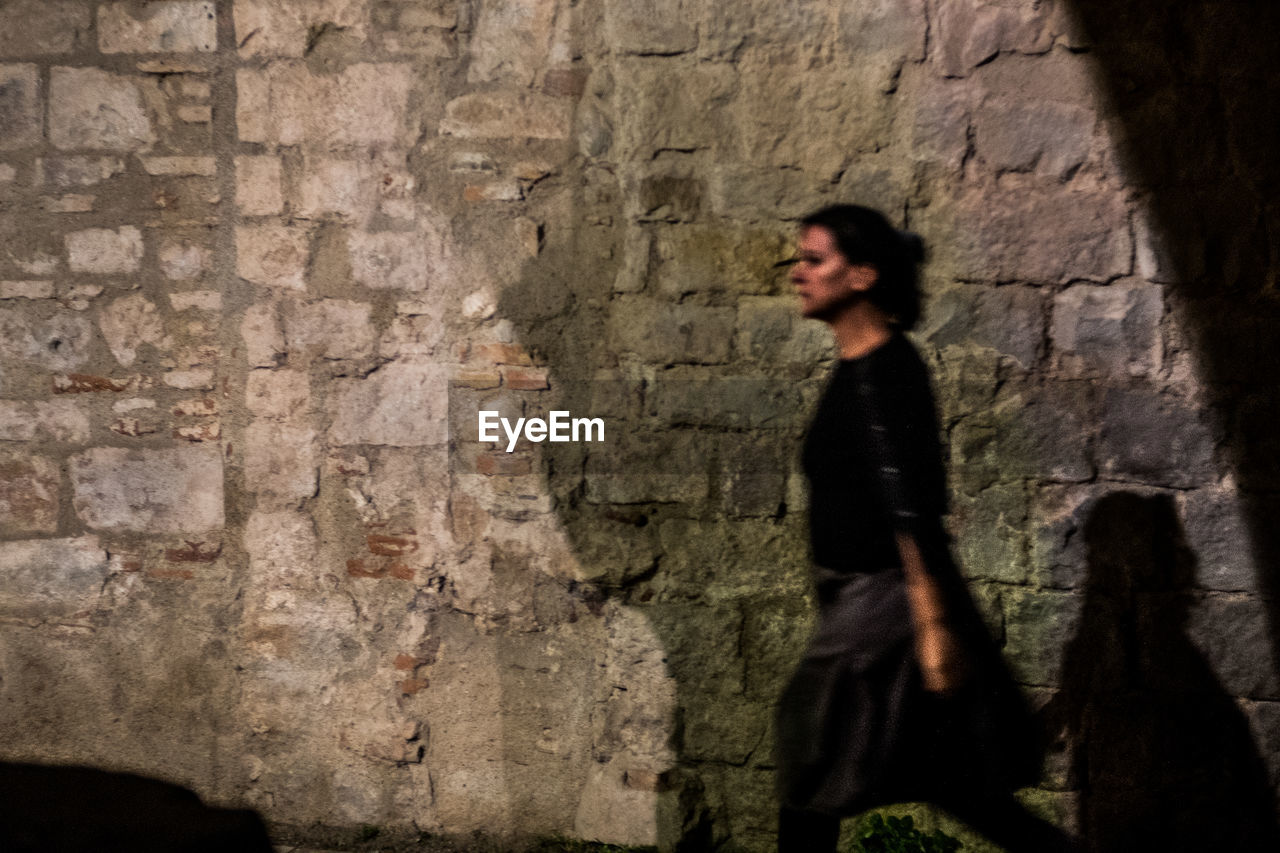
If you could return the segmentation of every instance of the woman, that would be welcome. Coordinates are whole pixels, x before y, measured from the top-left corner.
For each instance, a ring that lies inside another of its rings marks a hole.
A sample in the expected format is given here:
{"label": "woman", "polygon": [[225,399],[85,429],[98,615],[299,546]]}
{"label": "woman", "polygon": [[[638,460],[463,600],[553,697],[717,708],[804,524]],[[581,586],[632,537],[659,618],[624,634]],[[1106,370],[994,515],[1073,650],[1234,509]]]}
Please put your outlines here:
{"label": "woman", "polygon": [[1066,835],[1022,809],[1011,792],[1038,779],[1040,756],[1030,715],[987,633],[952,558],[942,519],[947,509],[946,486],[934,404],[925,367],[905,335],[920,315],[916,267],[924,252],[918,237],[896,231],[878,212],[849,204],[821,209],[802,220],[798,256],[791,275],[805,317],[821,320],[832,327],[840,359],[804,442],[803,464],[810,486],[810,525],[820,625],[779,705],[778,774],[781,802],[779,850],[834,851],[840,818],[883,803],[926,800],[936,802],[1011,851],[1070,850]]}

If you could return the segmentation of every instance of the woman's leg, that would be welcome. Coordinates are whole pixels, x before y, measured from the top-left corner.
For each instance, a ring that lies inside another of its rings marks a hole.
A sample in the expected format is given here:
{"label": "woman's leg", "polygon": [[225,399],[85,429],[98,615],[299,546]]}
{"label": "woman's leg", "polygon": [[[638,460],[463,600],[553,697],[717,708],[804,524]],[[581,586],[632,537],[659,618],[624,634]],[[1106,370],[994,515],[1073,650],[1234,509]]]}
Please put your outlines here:
{"label": "woman's leg", "polygon": [[814,812],[803,811],[782,807],[779,818],[778,847],[779,853],[835,853],[840,824],[839,818]]}

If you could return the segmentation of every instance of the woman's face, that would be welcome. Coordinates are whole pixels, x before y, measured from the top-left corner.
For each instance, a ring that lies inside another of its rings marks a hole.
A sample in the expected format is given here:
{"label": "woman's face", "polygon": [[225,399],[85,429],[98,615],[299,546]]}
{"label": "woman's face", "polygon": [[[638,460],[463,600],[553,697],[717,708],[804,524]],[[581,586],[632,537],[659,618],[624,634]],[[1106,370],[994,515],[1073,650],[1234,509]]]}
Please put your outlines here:
{"label": "woman's face", "polygon": [[875,283],[876,271],[874,267],[863,264],[851,264],[840,252],[833,236],[827,228],[820,226],[809,226],[801,229],[797,252],[797,260],[792,268],[790,279],[801,300],[801,312],[804,317],[828,321],[834,319],[843,309],[857,301]]}

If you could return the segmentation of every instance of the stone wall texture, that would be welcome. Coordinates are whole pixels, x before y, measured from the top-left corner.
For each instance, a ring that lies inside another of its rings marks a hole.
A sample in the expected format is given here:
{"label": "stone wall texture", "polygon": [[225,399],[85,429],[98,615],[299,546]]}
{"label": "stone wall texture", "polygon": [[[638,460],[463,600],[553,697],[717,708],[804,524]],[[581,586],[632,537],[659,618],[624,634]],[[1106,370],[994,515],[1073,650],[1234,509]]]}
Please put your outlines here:
{"label": "stone wall texture", "polygon": [[[797,217],[826,202],[870,203],[927,240],[927,312],[915,339],[933,369],[951,461],[955,547],[980,603],[1056,740],[1043,782],[1026,800],[1065,825],[1101,826],[1103,796],[1140,808],[1162,756],[1218,723],[1240,733],[1269,797],[1280,779],[1279,546],[1268,522],[1280,481],[1276,383],[1276,75],[1254,48],[1275,10],[1209,1],[1109,13],[1088,0],[749,0],[3,0],[0,4],[0,738],[5,759],[87,764],[160,776],[284,824],[412,826],[428,832],[564,836],[675,849],[771,850],[775,821],[770,752],[772,706],[811,624],[799,439],[834,355],[825,326],[799,319],[783,271]],[[477,411],[527,418],[557,410],[606,419],[604,443],[494,445],[478,441]],[[1208,694],[1216,713],[1144,740],[1158,707],[1189,707]]]}

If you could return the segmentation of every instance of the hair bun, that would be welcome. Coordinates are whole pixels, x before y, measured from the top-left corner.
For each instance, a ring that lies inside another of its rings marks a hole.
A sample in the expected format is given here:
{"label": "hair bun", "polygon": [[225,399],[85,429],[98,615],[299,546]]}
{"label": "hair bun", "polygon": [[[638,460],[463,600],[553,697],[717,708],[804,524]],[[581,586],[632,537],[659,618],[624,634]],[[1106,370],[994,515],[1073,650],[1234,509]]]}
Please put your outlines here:
{"label": "hair bun", "polygon": [[903,253],[913,262],[918,263],[924,259],[925,251],[924,243],[921,237],[917,234],[913,232],[905,230],[898,230],[897,235],[902,248]]}

